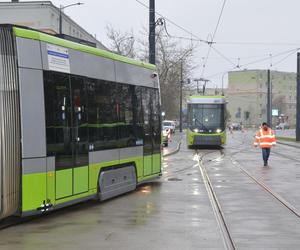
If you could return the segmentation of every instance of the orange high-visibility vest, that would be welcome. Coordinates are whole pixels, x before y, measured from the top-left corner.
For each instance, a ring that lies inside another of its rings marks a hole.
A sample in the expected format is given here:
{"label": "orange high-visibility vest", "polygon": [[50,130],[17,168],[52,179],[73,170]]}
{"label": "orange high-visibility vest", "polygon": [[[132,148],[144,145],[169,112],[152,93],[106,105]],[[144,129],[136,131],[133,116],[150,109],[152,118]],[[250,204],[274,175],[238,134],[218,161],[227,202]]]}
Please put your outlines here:
{"label": "orange high-visibility vest", "polygon": [[258,132],[255,138],[254,145],[256,145],[260,144],[260,147],[263,148],[270,148],[274,145],[276,144],[276,140],[275,136],[273,132],[269,127],[267,131],[265,131],[262,127]]}

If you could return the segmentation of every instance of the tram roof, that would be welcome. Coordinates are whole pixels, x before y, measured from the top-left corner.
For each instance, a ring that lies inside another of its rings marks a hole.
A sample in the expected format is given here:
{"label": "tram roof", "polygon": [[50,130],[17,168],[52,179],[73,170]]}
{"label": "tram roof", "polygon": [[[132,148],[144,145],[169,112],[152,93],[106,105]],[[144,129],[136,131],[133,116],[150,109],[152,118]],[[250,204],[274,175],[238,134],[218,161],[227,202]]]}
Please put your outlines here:
{"label": "tram roof", "polygon": [[156,69],[155,65],[136,60],[123,56],[101,49],[92,47],[74,42],[67,40],[42,32],[28,28],[24,27],[13,26],[13,31],[16,36],[29,39],[41,41],[60,46],[91,54],[102,57],[125,63],[152,70]]}
{"label": "tram roof", "polygon": [[195,95],[193,96],[189,96],[187,100],[187,103],[190,104],[225,104],[226,102],[226,100],[224,96],[205,96]]}

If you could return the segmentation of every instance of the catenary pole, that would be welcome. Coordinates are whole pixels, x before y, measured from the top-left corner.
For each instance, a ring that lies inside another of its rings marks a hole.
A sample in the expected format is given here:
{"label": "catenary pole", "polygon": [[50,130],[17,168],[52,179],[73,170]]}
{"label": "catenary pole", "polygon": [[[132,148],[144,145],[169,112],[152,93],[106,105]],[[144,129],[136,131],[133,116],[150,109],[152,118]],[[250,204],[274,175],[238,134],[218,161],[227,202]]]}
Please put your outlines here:
{"label": "catenary pole", "polygon": [[272,128],[272,86],[270,74],[271,74],[269,69],[267,72],[267,121],[268,125]]}
{"label": "catenary pole", "polygon": [[182,101],[183,95],[182,97],[183,93],[182,94],[183,90],[183,63],[181,59],[180,66],[180,106],[179,110],[180,122],[180,132],[182,132]]}
{"label": "catenary pole", "polygon": [[296,106],[296,141],[300,141],[300,53],[297,53],[297,89]]}
{"label": "catenary pole", "polygon": [[155,64],[155,0],[150,0],[149,7],[149,63],[154,64]]}

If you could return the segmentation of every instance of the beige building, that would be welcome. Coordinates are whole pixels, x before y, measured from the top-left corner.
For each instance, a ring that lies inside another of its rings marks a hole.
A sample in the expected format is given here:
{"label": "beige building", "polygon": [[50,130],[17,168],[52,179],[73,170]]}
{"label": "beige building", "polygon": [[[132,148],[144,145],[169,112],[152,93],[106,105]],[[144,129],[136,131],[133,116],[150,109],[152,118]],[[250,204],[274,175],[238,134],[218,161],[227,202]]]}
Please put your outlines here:
{"label": "beige building", "polygon": [[[233,71],[228,73],[228,84],[227,95],[228,105],[227,105],[230,116],[230,122],[232,123],[239,122],[246,126],[259,126],[262,122],[267,121],[267,70],[244,70],[242,71]],[[296,122],[296,73],[283,72],[275,71],[271,71],[272,93],[272,109],[276,112],[278,109],[278,116],[274,114],[272,121],[273,126],[274,126],[284,119],[291,127],[294,127]]]}
{"label": "beige building", "polygon": [[[60,9],[52,4],[52,2],[48,1],[23,1],[21,2],[15,1],[13,2],[0,2],[0,23],[8,23],[15,24],[28,27],[46,32],[52,34],[59,34],[59,23]],[[97,48],[106,49],[104,45],[69,17],[62,12],[62,33],[69,36],[75,37],[79,39],[85,40],[95,44]],[[81,6],[75,6],[71,8],[81,8]]]}

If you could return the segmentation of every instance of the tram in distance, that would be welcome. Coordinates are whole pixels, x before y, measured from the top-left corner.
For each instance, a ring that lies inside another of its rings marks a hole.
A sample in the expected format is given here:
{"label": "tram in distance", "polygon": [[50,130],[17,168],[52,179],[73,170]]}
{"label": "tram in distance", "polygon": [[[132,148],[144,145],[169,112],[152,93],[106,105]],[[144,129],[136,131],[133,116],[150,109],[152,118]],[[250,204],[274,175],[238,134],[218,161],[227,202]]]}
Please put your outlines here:
{"label": "tram in distance", "polygon": [[226,143],[225,118],[225,114],[226,102],[224,96],[202,96],[198,95],[196,96],[190,96],[187,101],[188,112],[187,115],[187,143],[188,147],[197,146],[220,146]]}
{"label": "tram in distance", "polygon": [[0,166],[0,219],[10,216],[25,216],[39,214],[93,198],[107,199],[135,189],[137,185],[161,174],[161,130],[159,82],[155,73],[155,66],[82,44],[66,40],[28,28],[11,25],[0,25]]}

